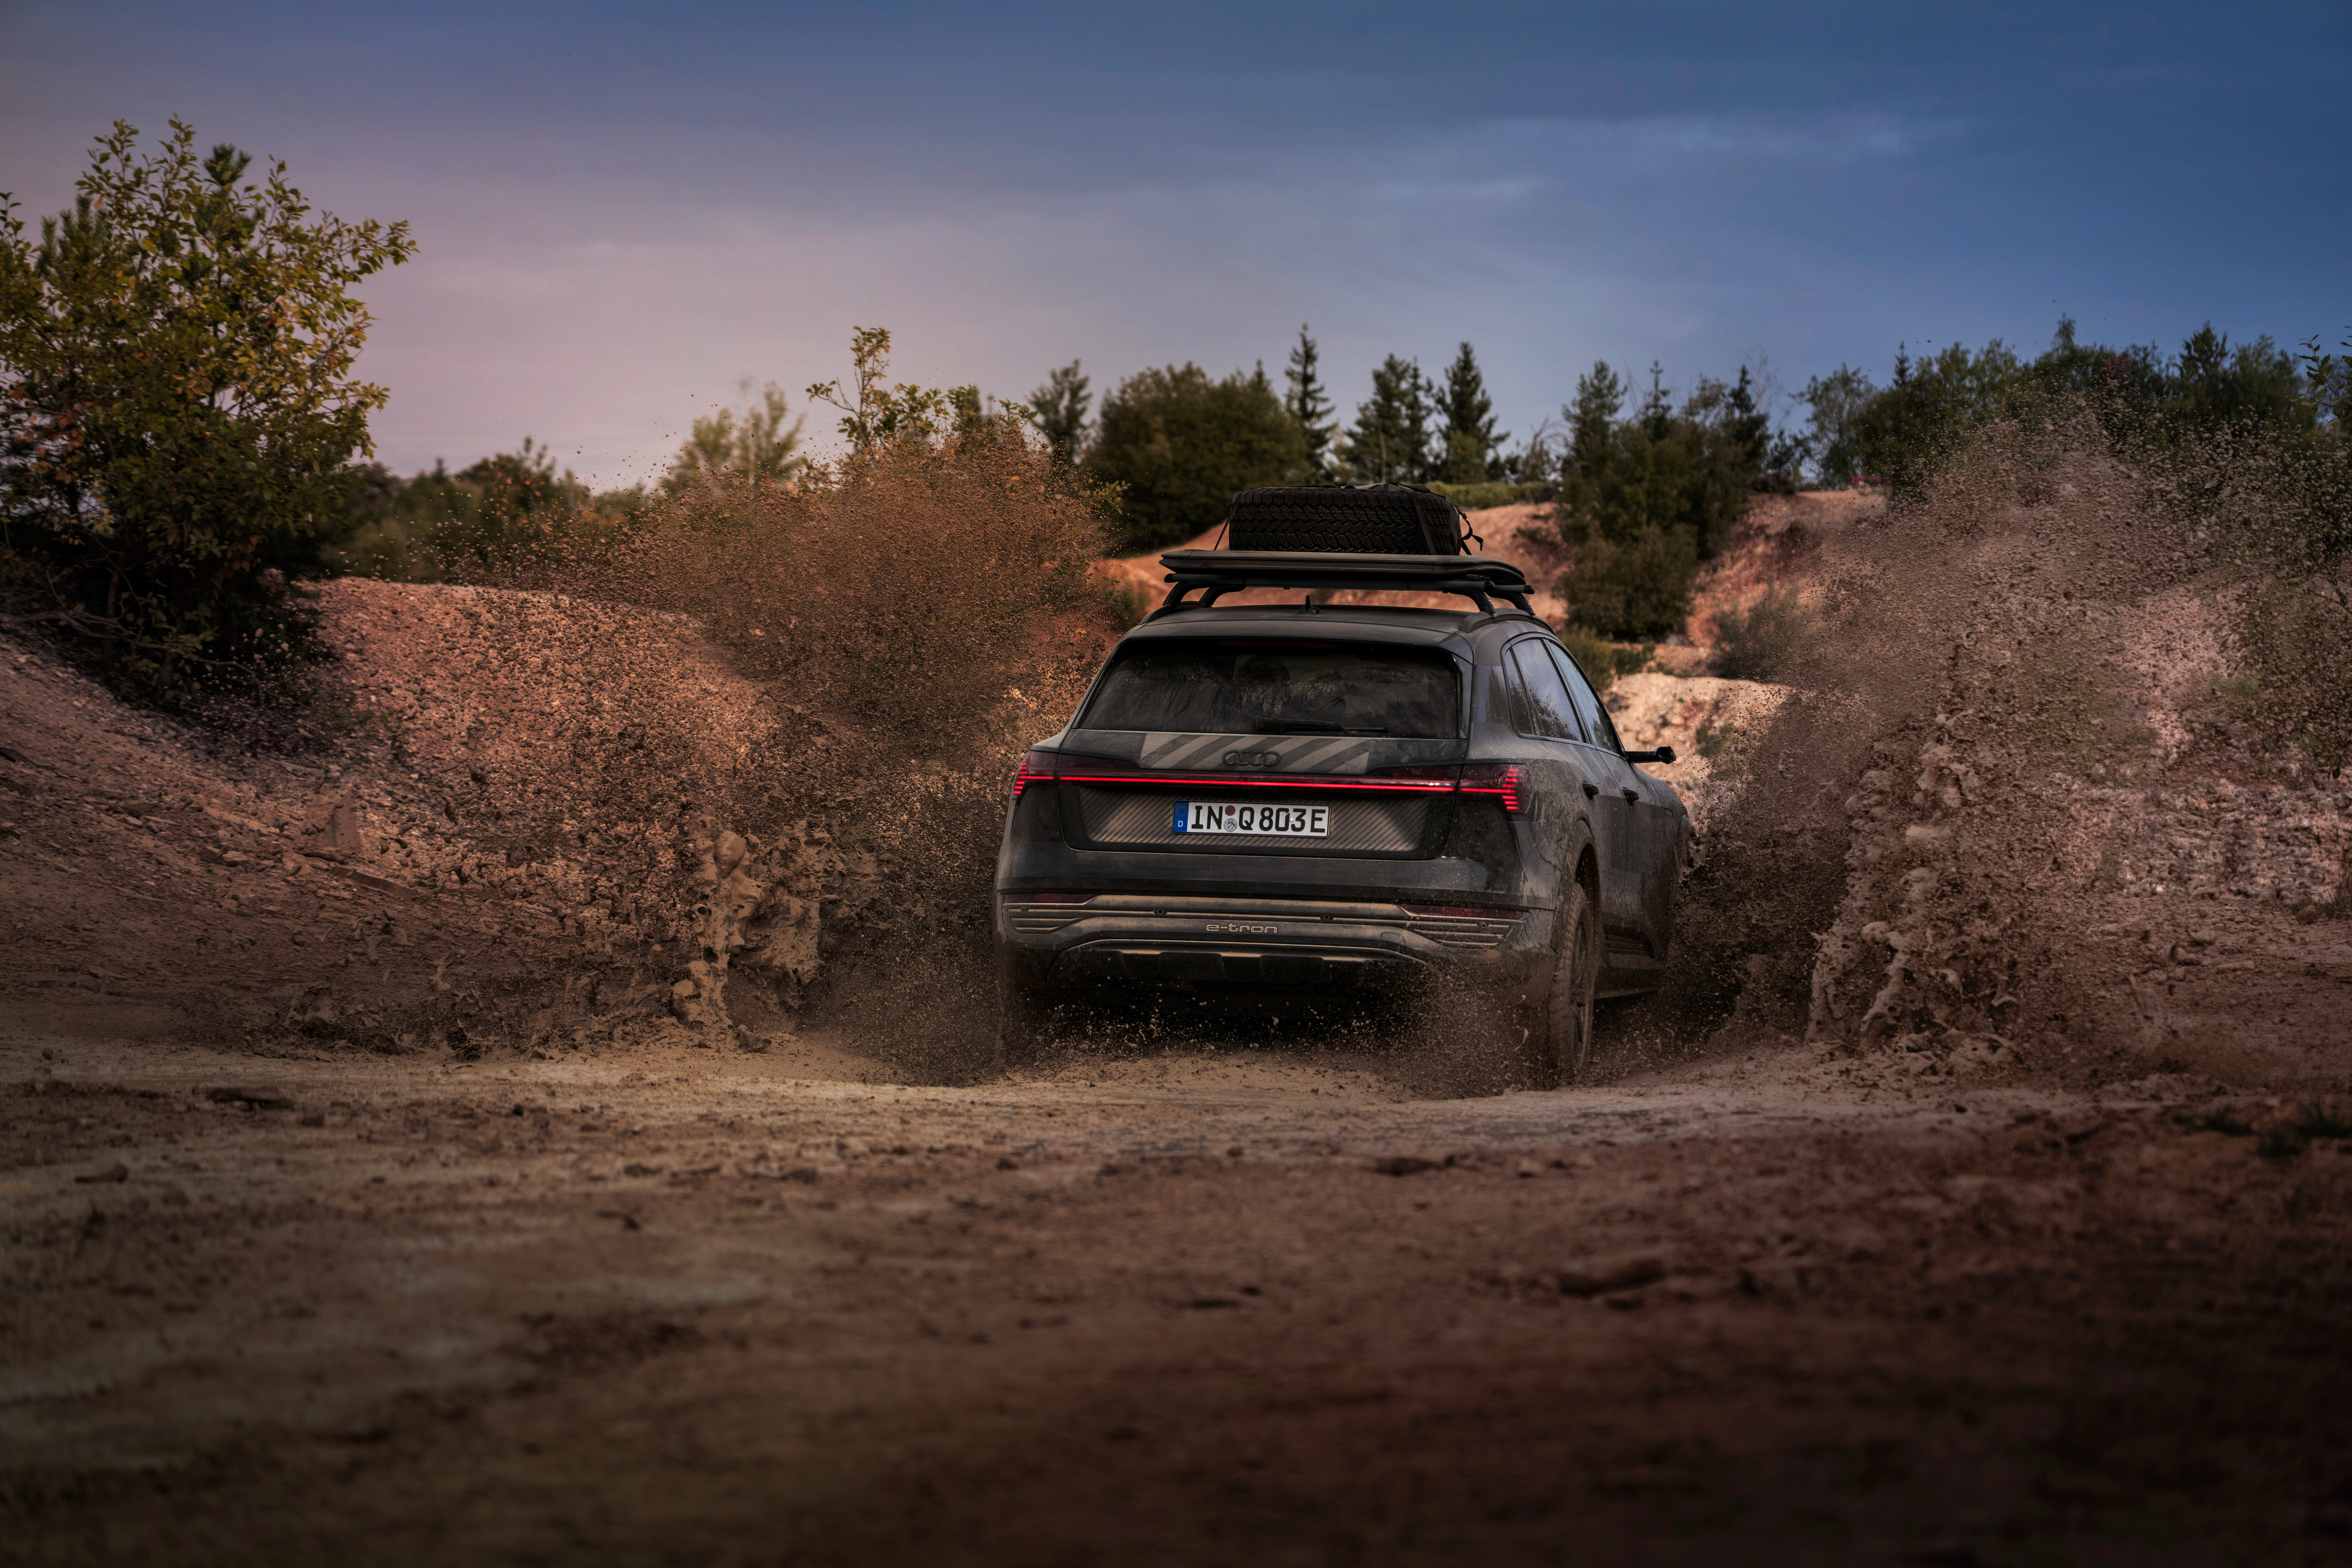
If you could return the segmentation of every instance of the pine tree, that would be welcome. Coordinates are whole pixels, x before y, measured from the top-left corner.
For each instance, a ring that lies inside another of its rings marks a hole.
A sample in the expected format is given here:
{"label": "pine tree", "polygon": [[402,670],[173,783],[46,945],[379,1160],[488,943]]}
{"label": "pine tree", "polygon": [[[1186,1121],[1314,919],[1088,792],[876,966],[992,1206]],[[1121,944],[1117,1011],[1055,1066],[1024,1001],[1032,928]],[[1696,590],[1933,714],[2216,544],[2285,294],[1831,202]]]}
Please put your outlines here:
{"label": "pine tree", "polygon": [[1606,361],[1596,361],[1591,371],[1578,378],[1573,405],[1565,411],[1570,428],[1570,448],[1564,465],[1570,470],[1587,470],[1606,460],[1626,393],[1625,384]]}
{"label": "pine tree", "polygon": [[1416,363],[1391,354],[1372,372],[1373,396],[1359,406],[1356,424],[1345,438],[1340,455],[1355,479],[1374,482],[1423,482],[1432,476],[1430,422],[1433,411],[1432,386]]}
{"label": "pine tree", "polygon": [[1081,361],[1075,360],[1068,365],[1050,371],[1047,382],[1032,393],[1031,402],[1040,433],[1045,436],[1056,462],[1066,466],[1075,465],[1087,423],[1087,411],[1091,397],[1088,378],[1081,372]]}
{"label": "pine tree", "polygon": [[1439,476],[1449,482],[1465,484],[1503,478],[1500,448],[1507,434],[1497,431],[1489,397],[1472,345],[1465,340],[1446,372],[1442,410],[1445,421],[1444,453]]}
{"label": "pine tree", "polygon": [[1305,439],[1310,470],[1316,481],[1331,479],[1330,451],[1337,426],[1329,420],[1334,409],[1319,379],[1319,351],[1307,324],[1302,324],[1298,342],[1291,350],[1286,375],[1287,388],[1284,405],[1299,425]]}

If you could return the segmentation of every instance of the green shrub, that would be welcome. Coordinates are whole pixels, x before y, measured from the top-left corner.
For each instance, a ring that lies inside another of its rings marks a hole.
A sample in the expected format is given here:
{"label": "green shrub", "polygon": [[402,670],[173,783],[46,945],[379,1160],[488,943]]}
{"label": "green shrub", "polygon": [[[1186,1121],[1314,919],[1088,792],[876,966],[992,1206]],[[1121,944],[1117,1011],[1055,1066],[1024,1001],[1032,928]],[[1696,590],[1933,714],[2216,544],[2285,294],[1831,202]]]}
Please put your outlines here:
{"label": "green shrub", "polygon": [[1605,693],[1620,675],[1633,674],[1650,667],[1654,654],[1654,643],[1628,648],[1615,644],[1587,628],[1570,622],[1560,632],[1561,640],[1596,690]]}
{"label": "green shrub", "polygon": [[1747,729],[1733,725],[1713,726],[1702,724],[1696,732],[1694,739],[1697,755],[1707,764],[1712,777],[1719,780],[1730,781],[1740,778],[1746,767],[1746,754],[1754,738]]}
{"label": "green shrub", "polygon": [[1249,486],[1302,482],[1308,475],[1306,436],[1264,374],[1234,373],[1218,382],[1190,363],[1146,371],[1126,380],[1103,402],[1086,465],[1099,482],[1120,487],[1117,547],[1123,554],[1168,548],[1214,526],[1226,513],[1234,492]]}
{"label": "green shrub", "polygon": [[1108,621],[1114,629],[1122,632],[1140,623],[1154,608],[1154,598],[1144,586],[1129,582],[1106,581],[1100,587]]}
{"label": "green shrub", "polygon": [[1697,568],[1696,544],[1689,529],[1649,527],[1622,545],[1605,537],[1592,536],[1580,547],[1576,563],[1560,580],[1559,591],[1570,607],[1570,620],[1621,640],[1633,640],[1664,634],[1677,629],[1688,615]]}
{"label": "green shrub", "polygon": [[12,204],[0,195],[0,580],[26,616],[78,638],[116,680],[161,697],[197,669],[248,680],[310,652],[313,612],[297,580],[327,573],[343,527],[344,465],[368,447],[367,419],[388,394],[352,375],[371,317],[352,288],[414,252],[404,225],[348,224],[311,208],[277,163],[248,183],[249,156],[224,144],[199,157],[192,128],[175,120],[160,152],[142,156],[136,129],[119,120],[78,183],[78,204],[29,241]]}
{"label": "green shrub", "polygon": [[1822,635],[1821,622],[1795,588],[1769,584],[1765,595],[1748,610],[1731,612],[1717,617],[1717,643],[1709,663],[1710,673],[1725,678],[1775,683],[1788,679],[1817,645]]}
{"label": "green shrub", "polygon": [[1481,482],[1458,484],[1435,480],[1429,488],[1466,510],[1472,510],[1523,504],[1542,504],[1550,502],[1558,493],[1558,486],[1550,482],[1536,483]]}

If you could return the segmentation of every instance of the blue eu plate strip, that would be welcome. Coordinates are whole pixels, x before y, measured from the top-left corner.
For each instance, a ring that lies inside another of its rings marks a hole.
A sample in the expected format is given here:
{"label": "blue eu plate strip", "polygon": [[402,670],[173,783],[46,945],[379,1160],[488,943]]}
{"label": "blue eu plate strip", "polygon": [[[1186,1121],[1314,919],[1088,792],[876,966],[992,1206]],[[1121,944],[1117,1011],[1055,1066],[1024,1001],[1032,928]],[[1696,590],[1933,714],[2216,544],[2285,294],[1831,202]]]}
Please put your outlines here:
{"label": "blue eu plate strip", "polygon": [[1181,834],[1187,832],[1188,802],[1180,800],[1174,806],[1172,829],[1174,832]]}

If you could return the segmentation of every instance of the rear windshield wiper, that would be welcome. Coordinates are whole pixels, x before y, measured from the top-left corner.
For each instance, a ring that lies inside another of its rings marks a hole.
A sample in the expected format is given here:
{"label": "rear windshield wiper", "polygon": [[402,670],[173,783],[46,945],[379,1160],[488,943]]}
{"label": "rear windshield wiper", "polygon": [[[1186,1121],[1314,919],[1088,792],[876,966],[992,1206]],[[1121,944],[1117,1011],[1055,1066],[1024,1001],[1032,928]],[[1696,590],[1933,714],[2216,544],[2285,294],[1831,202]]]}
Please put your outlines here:
{"label": "rear windshield wiper", "polygon": [[1388,733],[1388,727],[1352,727],[1323,721],[1282,721],[1262,720],[1255,727],[1255,733],[1280,734],[1285,733],[1309,733],[1359,735],[1383,735]]}

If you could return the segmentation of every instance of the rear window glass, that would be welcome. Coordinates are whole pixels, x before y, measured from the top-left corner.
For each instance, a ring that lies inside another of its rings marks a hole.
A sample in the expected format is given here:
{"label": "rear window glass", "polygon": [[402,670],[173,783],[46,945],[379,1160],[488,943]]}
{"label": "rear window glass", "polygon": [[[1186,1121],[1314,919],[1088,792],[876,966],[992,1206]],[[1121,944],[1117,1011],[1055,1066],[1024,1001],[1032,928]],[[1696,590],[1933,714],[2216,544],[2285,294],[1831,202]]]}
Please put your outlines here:
{"label": "rear window glass", "polygon": [[1117,654],[1081,720],[1086,728],[1170,732],[1379,735],[1425,738],[1454,738],[1459,729],[1459,674],[1454,658],[1441,650],[1381,644],[1219,641],[1205,640],[1134,644]]}

